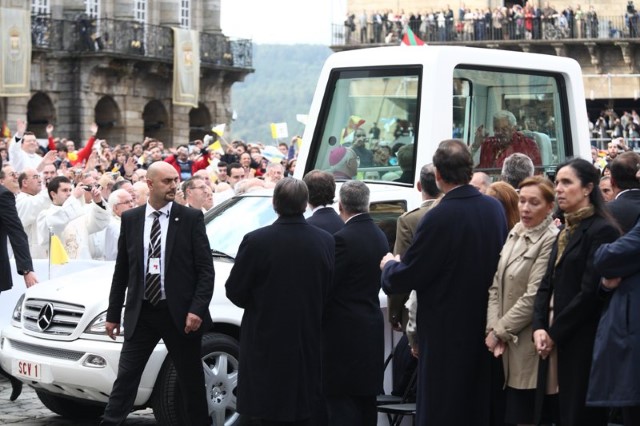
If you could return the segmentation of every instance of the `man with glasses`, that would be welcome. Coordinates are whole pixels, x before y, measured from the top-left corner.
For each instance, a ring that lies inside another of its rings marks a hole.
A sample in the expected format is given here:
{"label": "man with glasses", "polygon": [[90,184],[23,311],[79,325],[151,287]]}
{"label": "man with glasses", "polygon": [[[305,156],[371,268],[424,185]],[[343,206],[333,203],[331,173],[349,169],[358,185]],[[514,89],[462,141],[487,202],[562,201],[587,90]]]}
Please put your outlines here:
{"label": "man with glasses", "polygon": [[118,251],[118,242],[121,226],[121,215],[126,211],[136,206],[135,201],[129,192],[124,189],[117,189],[110,194],[108,201],[108,209],[111,213],[110,222],[105,230],[104,251],[104,260],[116,260]]}
{"label": "man with glasses", "polygon": [[41,178],[36,169],[32,168],[26,168],[18,177],[18,184],[20,188],[20,192],[16,198],[16,208],[21,222],[27,235],[29,243],[29,248],[32,258],[37,259],[46,258],[46,252],[37,243],[37,224],[36,220],[40,212],[47,209],[50,206],[51,202],[45,191],[42,191],[42,187]]}
{"label": "man with glasses", "polygon": [[28,167],[35,168],[40,171],[47,164],[53,163],[56,157],[56,150],[50,151],[46,154],[44,160],[38,153],[39,146],[35,135],[31,132],[26,132],[26,122],[19,120],[17,122],[17,130],[13,142],[9,147],[9,158],[16,171],[21,172]]}
{"label": "man with glasses", "polygon": [[16,173],[12,165],[8,164],[4,164],[0,172],[0,185],[4,185],[6,189],[7,189],[15,195],[19,193],[18,177],[18,173]]}
{"label": "man with glasses", "polygon": [[204,180],[200,177],[195,177],[188,180],[184,183],[184,191],[186,204],[185,205],[189,207],[205,211],[202,209],[207,197],[206,190],[207,185]]}

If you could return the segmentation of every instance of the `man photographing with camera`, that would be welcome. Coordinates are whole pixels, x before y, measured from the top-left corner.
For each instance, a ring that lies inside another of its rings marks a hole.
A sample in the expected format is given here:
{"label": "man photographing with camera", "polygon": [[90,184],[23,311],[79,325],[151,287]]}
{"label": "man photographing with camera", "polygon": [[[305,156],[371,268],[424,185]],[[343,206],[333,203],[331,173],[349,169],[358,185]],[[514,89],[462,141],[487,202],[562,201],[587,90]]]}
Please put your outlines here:
{"label": "man photographing with camera", "polygon": [[[50,233],[57,235],[62,242],[70,259],[91,259],[89,244],[89,236],[105,229],[110,222],[110,215],[106,208],[106,204],[102,197],[99,185],[82,184],[73,188],[70,180],[62,175],[52,179],[47,186],[47,191],[52,203],[50,207],[39,214],[37,219],[38,229],[38,242],[45,256],[49,256]],[[87,193],[91,196],[90,204],[85,206],[85,200],[81,200]]]}

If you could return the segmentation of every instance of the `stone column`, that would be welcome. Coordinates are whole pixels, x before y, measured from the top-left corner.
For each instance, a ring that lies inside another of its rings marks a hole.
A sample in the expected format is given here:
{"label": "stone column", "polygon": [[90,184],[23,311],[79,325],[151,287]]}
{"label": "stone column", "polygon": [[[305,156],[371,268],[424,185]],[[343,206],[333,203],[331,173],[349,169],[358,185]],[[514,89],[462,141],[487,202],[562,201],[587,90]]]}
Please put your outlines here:
{"label": "stone column", "polygon": [[220,19],[221,21],[221,0],[203,0],[202,11],[202,31],[210,33],[221,33]]}
{"label": "stone column", "polygon": [[[176,27],[180,25],[180,2],[176,0],[160,0],[157,2],[159,5],[159,25],[164,26],[176,26]],[[192,0],[192,7],[195,2]],[[193,13],[192,18],[193,20]]]}

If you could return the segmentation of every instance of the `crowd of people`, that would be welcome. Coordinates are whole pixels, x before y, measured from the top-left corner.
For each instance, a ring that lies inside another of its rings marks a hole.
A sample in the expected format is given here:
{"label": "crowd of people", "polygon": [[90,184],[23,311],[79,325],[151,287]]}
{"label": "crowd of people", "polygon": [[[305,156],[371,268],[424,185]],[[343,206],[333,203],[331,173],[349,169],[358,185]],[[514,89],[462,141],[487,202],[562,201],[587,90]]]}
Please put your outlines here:
{"label": "crowd of people", "polygon": [[593,4],[585,9],[579,4],[561,9],[556,8],[547,1],[543,7],[528,1],[522,6],[516,3],[508,6],[470,9],[463,2],[456,12],[448,6],[439,10],[432,9],[421,13],[389,10],[372,12],[367,10],[348,12],[344,24],[344,39],[346,44],[387,43],[398,43],[409,28],[417,36],[426,42],[501,40],[539,40],[601,38],[604,30],[604,37],[612,38],[625,36],[630,37],[638,37],[638,14],[632,1],[629,2],[624,12],[615,17],[607,16],[603,29]]}
{"label": "crowd of people", "polygon": [[162,141],[148,138],[139,143],[111,146],[104,140],[96,139],[98,128],[94,123],[90,128],[91,135],[84,146],[77,150],[74,141],[54,136],[54,125],[47,126],[47,140],[40,142],[33,133],[27,131],[24,121],[18,121],[14,136],[0,142],[0,155],[4,164],[0,173],[0,182],[16,196],[17,211],[28,237],[31,256],[36,259],[49,257],[50,237],[57,235],[70,259],[115,260],[122,213],[130,208],[146,204],[148,199],[148,187],[145,179],[148,168],[153,164],[161,161],[170,164],[178,172],[180,181],[176,199],[181,204],[206,211],[234,195],[255,187],[273,187],[277,181],[295,171],[297,143],[295,138],[290,145],[282,141],[278,147],[256,144],[248,145],[240,140],[227,143],[224,139],[208,136],[189,144],[166,148]]}
{"label": "crowd of people", "polygon": [[[640,249],[637,243],[640,230],[640,154],[627,150],[608,159],[614,200],[606,202],[599,187],[602,172],[595,163],[576,158],[558,166],[555,183],[534,174],[533,160],[518,152],[504,159],[501,181],[493,182],[484,172],[473,172],[473,160],[465,145],[455,141],[443,142],[434,157],[437,186],[445,195],[428,188],[429,165],[424,167],[421,174],[423,206],[401,217],[413,218],[412,243],[407,247],[399,241],[407,236],[407,221],[399,220],[395,254],[386,255],[381,264],[383,289],[390,294],[389,319],[394,328],[406,330],[414,356],[418,358],[417,424],[518,424],[607,425],[610,407],[621,408],[625,425],[640,425],[640,370],[636,367],[640,343],[632,330],[638,327],[637,318],[631,318],[628,303],[637,303],[638,263],[631,259]],[[479,196],[480,192],[498,199],[494,204]],[[401,309],[397,298],[406,302],[407,312]],[[500,361],[497,367],[485,351]]]}

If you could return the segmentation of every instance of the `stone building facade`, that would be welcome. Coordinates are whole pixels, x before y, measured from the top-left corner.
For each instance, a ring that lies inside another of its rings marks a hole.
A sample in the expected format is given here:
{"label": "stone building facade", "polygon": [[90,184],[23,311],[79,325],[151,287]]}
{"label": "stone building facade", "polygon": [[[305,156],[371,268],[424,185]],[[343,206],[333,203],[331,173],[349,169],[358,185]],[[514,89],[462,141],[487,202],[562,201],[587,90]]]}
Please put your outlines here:
{"label": "stone building facade", "polygon": [[[89,126],[93,121],[99,125],[98,137],[105,139],[111,144],[141,142],[146,136],[160,139],[168,146],[184,143],[203,136],[215,123],[231,123],[231,85],[252,72],[252,46],[250,40],[233,40],[221,33],[220,25],[220,0],[0,0],[1,7],[31,9],[32,48],[31,61],[31,97],[0,97],[0,118],[13,128],[17,118],[27,118],[29,128],[39,137],[45,137],[46,124],[55,124],[55,134],[82,142],[87,139]],[[200,87],[198,108],[174,104],[172,99],[173,69],[173,26],[199,31],[200,48]]]}

